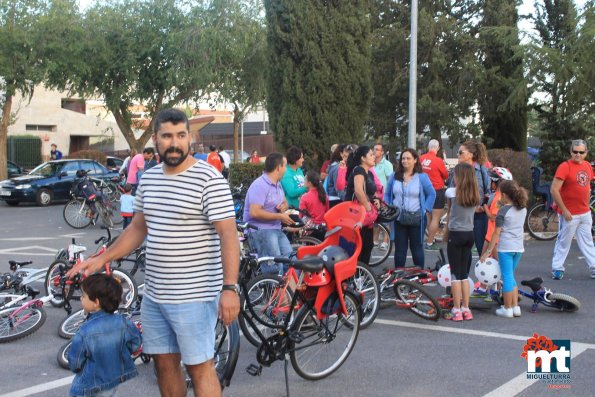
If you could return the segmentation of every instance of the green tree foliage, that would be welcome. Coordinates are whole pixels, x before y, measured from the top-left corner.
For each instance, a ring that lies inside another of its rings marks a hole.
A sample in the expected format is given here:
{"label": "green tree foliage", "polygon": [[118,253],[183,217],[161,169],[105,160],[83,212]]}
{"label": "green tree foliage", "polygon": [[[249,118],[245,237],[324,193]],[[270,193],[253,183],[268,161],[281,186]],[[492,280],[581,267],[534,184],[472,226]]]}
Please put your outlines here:
{"label": "green tree foliage", "polygon": [[478,85],[478,97],[484,141],[492,148],[510,148],[517,151],[525,151],[527,144],[527,103],[528,99],[527,82],[523,75],[523,49],[520,45],[519,34],[517,26],[518,20],[517,4],[519,0],[485,0],[483,7],[483,18],[480,31],[481,59],[485,69]]}
{"label": "green tree foliage", "polygon": [[266,17],[268,26],[269,68],[267,101],[270,120],[277,142],[283,147],[295,145],[304,149],[308,161],[320,164],[327,157],[330,146],[338,142],[360,142],[363,136],[363,126],[367,115],[371,92],[369,39],[370,27],[368,2],[364,0],[340,1],[322,0],[265,0]]}
{"label": "green tree foliage", "polygon": [[[420,1],[419,6],[418,29],[418,73],[417,136],[430,136],[438,139],[445,133],[454,141],[460,141],[465,136],[478,134],[477,125],[473,123],[476,94],[474,84],[481,70],[476,58],[477,46],[474,37],[477,32],[476,21],[479,9],[475,1],[457,0],[449,2]],[[369,122],[369,134],[377,137],[390,136],[400,146],[405,145],[408,128],[409,68],[409,46],[411,9],[409,1],[378,0],[373,3],[371,11],[372,21],[372,65],[373,97]]]}
{"label": "green tree foliage", "polygon": [[266,40],[266,29],[262,15],[263,7],[261,1],[214,0],[193,19],[199,22],[197,28],[204,38],[208,41],[210,50],[217,55],[217,62],[213,84],[216,94],[210,98],[214,102],[224,102],[229,103],[233,106],[234,124],[233,136],[234,140],[235,159],[239,159],[239,143],[238,139],[240,124],[247,112],[259,105],[264,105],[266,90],[267,51]]}
{"label": "green tree foliage", "polygon": [[532,104],[537,111],[541,131],[538,135],[543,143],[539,158],[547,174],[553,175],[558,164],[569,157],[569,146],[572,139],[590,139],[591,150],[595,142],[593,135],[595,124],[595,74],[593,66],[593,55],[595,51],[595,6],[592,0],[585,5],[582,17],[578,15],[573,0],[542,0],[537,3],[537,12],[534,18],[535,28],[539,34],[533,38],[530,50],[530,77],[537,93]]}
{"label": "green tree foliage", "polygon": [[194,35],[189,35],[191,23],[190,15],[200,13],[191,11],[185,2],[174,0],[148,2],[140,0],[120,1],[112,0],[96,4],[85,12],[77,27],[72,28],[73,34],[65,39],[64,46],[71,55],[68,64],[63,65],[61,72],[51,73],[47,83],[60,89],[67,89],[86,98],[101,97],[114,116],[118,125],[130,147],[142,150],[152,134],[152,122],[145,128],[138,140],[133,130],[141,125],[133,125],[131,106],[137,104],[145,105],[151,116],[163,108],[175,106],[199,97],[213,77],[213,64],[216,60],[199,31]]}
{"label": "green tree foliage", "polygon": [[[0,104],[2,111],[0,118],[0,181],[7,178],[7,157],[6,152],[8,128],[9,123],[13,120],[12,107],[13,98],[16,93],[21,93],[24,97],[32,95],[34,86],[43,79],[45,66],[40,55],[41,46],[38,45],[39,33],[38,29],[40,16],[46,11],[48,5],[46,1],[40,0],[0,0]],[[55,37],[47,37],[46,40],[55,40]]]}

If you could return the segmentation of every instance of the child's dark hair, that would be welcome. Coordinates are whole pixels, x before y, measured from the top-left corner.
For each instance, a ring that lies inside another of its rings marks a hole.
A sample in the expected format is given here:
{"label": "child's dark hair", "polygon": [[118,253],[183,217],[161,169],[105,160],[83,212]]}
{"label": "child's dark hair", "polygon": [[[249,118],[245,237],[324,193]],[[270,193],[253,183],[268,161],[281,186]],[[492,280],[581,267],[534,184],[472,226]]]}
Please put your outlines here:
{"label": "child's dark hair", "polygon": [[325,191],[320,180],[320,178],[319,174],[315,171],[308,171],[306,175],[306,179],[310,182],[317,191],[318,193],[318,198],[322,204],[326,204],[327,200],[326,192]]}
{"label": "child's dark hair", "polygon": [[528,199],[528,195],[527,191],[523,187],[519,186],[517,182],[513,180],[504,180],[500,182],[499,187],[502,194],[506,194],[512,201],[514,206],[520,209],[527,207]]}
{"label": "child's dark hair", "polygon": [[131,192],[132,190],[132,185],[127,183],[126,185],[125,183],[124,189],[123,187],[125,193]]}
{"label": "child's dark hair", "polygon": [[94,274],[84,279],[81,285],[82,290],[92,302],[98,298],[101,309],[108,313],[113,313],[118,309],[123,291],[121,284],[114,278],[105,274]]}

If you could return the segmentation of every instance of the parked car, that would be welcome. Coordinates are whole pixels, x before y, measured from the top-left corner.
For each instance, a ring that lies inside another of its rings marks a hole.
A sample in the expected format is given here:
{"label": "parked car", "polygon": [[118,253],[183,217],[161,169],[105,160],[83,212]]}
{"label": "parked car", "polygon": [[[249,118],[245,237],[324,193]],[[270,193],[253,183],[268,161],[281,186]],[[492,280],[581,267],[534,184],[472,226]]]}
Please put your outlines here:
{"label": "parked car", "polygon": [[7,160],[7,164],[8,178],[11,178],[22,175],[27,173],[27,172],[24,168],[13,162],[9,160]]}
{"label": "parked car", "polygon": [[111,172],[105,167],[94,160],[82,159],[65,159],[46,162],[40,165],[27,174],[0,182],[0,198],[10,205],[17,205],[21,202],[35,202],[39,205],[44,206],[48,205],[56,200],[65,200],[69,199],[72,185],[76,178],[76,173],[79,169],[86,170],[91,177],[109,180],[118,176],[118,172]]}
{"label": "parked car", "polygon": [[[248,153],[244,151],[240,151],[241,162],[246,162],[250,156],[249,153]],[[228,153],[230,157],[232,162],[234,162],[234,150],[223,150]]]}
{"label": "parked car", "polygon": [[110,171],[119,172],[120,169],[123,163],[123,160],[119,158],[110,156],[106,156],[106,163],[107,167]]}

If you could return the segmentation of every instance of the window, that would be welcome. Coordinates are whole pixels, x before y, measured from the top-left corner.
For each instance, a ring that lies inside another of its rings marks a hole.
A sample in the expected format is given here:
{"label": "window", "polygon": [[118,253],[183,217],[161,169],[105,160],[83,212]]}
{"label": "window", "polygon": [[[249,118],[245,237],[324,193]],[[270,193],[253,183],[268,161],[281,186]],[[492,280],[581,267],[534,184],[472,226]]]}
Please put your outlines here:
{"label": "window", "polygon": [[78,161],[70,161],[65,163],[61,170],[61,172],[66,172],[68,176],[75,176],[77,171],[80,169],[80,165]]}
{"label": "window", "polygon": [[54,125],[37,125],[27,124],[26,126],[26,130],[28,131],[49,132],[56,132],[58,126]]}
{"label": "window", "polygon": [[61,101],[61,107],[64,109],[72,111],[83,114],[86,114],[86,102],[82,99],[63,98]]}

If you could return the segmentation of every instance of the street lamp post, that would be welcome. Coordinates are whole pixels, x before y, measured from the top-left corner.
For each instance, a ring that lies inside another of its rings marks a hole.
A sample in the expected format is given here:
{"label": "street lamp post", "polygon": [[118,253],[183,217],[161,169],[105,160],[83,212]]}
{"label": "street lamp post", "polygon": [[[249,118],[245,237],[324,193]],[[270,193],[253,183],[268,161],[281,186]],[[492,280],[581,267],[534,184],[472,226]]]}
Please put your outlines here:
{"label": "street lamp post", "polygon": [[418,13],[418,0],[412,0],[411,7],[411,28],[410,51],[410,71],[409,94],[409,114],[408,135],[407,146],[416,149],[416,111],[417,89],[417,47]]}

